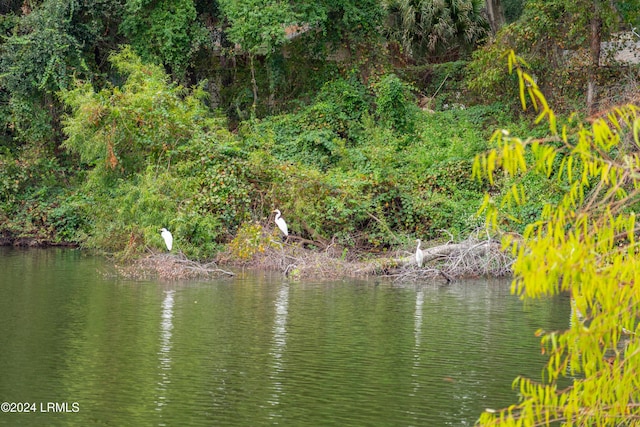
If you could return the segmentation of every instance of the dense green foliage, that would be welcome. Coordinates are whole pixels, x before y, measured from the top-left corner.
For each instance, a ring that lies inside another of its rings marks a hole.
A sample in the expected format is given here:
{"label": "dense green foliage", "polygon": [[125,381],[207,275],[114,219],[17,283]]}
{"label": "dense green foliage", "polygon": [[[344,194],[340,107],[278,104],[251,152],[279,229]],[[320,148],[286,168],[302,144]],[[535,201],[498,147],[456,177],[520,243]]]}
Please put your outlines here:
{"label": "dense green foliage", "polygon": [[389,35],[391,40],[397,42],[418,61],[429,58],[429,54],[444,57],[449,59],[453,52],[460,50],[468,52],[472,51],[488,34],[488,24],[482,12],[484,1],[480,0],[450,0],[442,1],[420,0],[389,0],[385,1],[389,14]]}
{"label": "dense green foliage", "polygon": [[[252,0],[211,2],[183,0],[177,2],[44,0],[27,4],[6,3],[0,23],[4,36],[0,53],[0,119],[2,123],[0,143],[0,230],[7,239],[29,237],[54,242],[74,242],[112,252],[135,253],[148,246],[161,247],[157,231],[162,225],[174,231],[177,247],[192,257],[207,258],[255,221],[265,224],[273,207],[281,208],[294,234],[321,244],[334,240],[349,247],[384,250],[417,237],[428,239],[467,235],[479,225],[475,215],[484,187],[469,179],[472,156],[486,148],[489,137],[498,124],[529,132],[527,116],[513,117],[508,113],[512,79],[497,66],[502,51],[494,44],[469,56],[484,39],[486,28],[478,1],[306,1]],[[574,7],[559,1],[551,4],[513,1],[504,3],[513,18],[497,41],[523,48],[537,70],[554,69],[547,56],[534,56],[566,33],[554,22]],[[539,202],[532,199],[528,205],[504,207],[523,222],[512,225],[519,232],[526,220],[541,214]],[[571,74],[540,74],[550,89],[571,78]],[[635,20],[631,0],[619,4],[625,23]],[[491,191],[504,192],[515,178],[502,178]],[[532,190],[543,188],[543,182],[530,178],[523,183]],[[456,61],[433,65],[448,58]]]}
{"label": "dense green foliage", "polygon": [[131,44],[146,62],[154,61],[164,64],[168,67],[178,76],[182,77],[190,65],[194,55],[201,45],[205,44],[208,37],[207,31],[197,19],[196,4],[191,0],[168,0],[157,2],[152,2],[141,0],[130,0],[126,2],[126,12],[120,24],[120,28]]}
{"label": "dense green foliage", "polygon": [[191,257],[213,256],[218,245],[230,241],[243,222],[263,219],[275,205],[287,213],[292,232],[319,243],[335,239],[346,246],[383,248],[403,242],[405,235],[419,235],[425,238],[441,238],[444,229],[461,237],[479,225],[473,214],[478,207],[481,188],[470,179],[470,158],[485,147],[487,134],[479,130],[497,109],[477,107],[435,115],[421,115],[409,99],[409,87],[401,83],[395,75],[384,76],[370,91],[357,80],[337,80],[326,84],[310,105],[297,113],[246,122],[235,137],[224,128],[224,122],[207,112],[198,89],[187,90],[170,82],[162,69],[144,63],[127,47],[111,58],[123,79],[122,85],[95,92],[87,82],[60,93],[71,112],[63,121],[66,137],[65,146],[87,166],[86,176],[73,199],[76,217],[85,218],[81,230],[87,245],[112,251],[136,252],[150,242],[159,245],[158,227],[165,226],[173,230],[177,246]]}
{"label": "dense green foliage", "polygon": [[215,253],[215,244],[225,241],[228,232],[246,218],[251,198],[247,175],[250,171],[242,162],[242,155],[235,154],[230,134],[223,126],[225,120],[215,119],[202,101],[202,90],[187,90],[170,82],[163,68],[143,63],[130,49],[126,48],[112,57],[112,63],[126,81],[119,87],[105,88],[96,94],[89,83],[79,83],[76,88],[61,92],[61,97],[71,109],[71,114],[64,119],[65,146],[89,167],[84,183],[80,188],[80,206],[86,218],[91,218],[86,231],[88,245],[112,251],[133,250],[157,238],[158,226],[165,226],[172,229],[187,254],[202,257]]}
{"label": "dense green foliage", "polygon": [[79,83],[75,89],[61,91],[61,98],[72,111],[63,122],[63,129],[67,138],[62,146],[80,155],[80,159],[94,167],[93,172],[112,171],[118,175],[126,176],[140,171],[149,163],[170,163],[172,157],[179,154],[178,149],[209,125],[210,113],[201,101],[203,94],[201,90],[194,90],[189,93],[183,88],[170,83],[164,71],[158,66],[144,64],[130,49],[126,48],[111,57],[116,71],[126,76],[126,82],[119,87],[107,87],[96,93],[89,82]]}

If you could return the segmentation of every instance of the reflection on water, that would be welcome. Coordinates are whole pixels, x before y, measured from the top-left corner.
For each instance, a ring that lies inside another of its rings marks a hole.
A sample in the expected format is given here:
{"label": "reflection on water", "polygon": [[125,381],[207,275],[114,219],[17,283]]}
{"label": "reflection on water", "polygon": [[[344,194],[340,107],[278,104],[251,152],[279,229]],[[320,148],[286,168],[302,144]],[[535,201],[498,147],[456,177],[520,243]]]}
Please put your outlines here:
{"label": "reflection on water", "polygon": [[509,292],[509,282],[480,280],[443,286],[431,283],[404,286],[368,281],[287,283],[282,277],[254,276],[208,282],[166,283],[121,281],[101,274],[108,269],[101,259],[84,256],[78,251],[50,250],[24,251],[0,247],[0,293],[0,401],[79,402],[80,412],[64,414],[0,414],[0,425],[138,425],[251,426],[262,425],[411,426],[472,425],[484,408],[505,406],[517,399],[510,382],[519,374],[539,378],[543,362],[535,329],[567,328],[570,309],[568,298],[555,298],[525,306]]}
{"label": "reflection on water", "polygon": [[424,291],[421,289],[416,291],[415,312],[414,317],[415,321],[414,328],[415,345],[414,352],[414,358],[413,365],[415,372],[412,376],[414,386],[413,389],[413,394],[417,396],[420,385],[419,383],[420,375],[419,376],[421,361],[421,337],[423,321],[422,320],[422,313],[424,298]]}
{"label": "reflection on water", "polygon": [[[270,377],[273,383],[273,392],[269,403],[274,406],[280,405],[280,397],[283,392],[283,381],[282,374],[285,370],[283,356],[286,345],[286,326],[288,311],[288,300],[289,286],[285,284],[280,285],[275,303],[275,315],[273,331],[273,347],[270,353],[273,357],[273,372]],[[274,418],[278,417],[278,413],[272,413],[270,417]]]}
{"label": "reflection on water", "polygon": [[162,303],[162,315],[160,325],[160,349],[158,353],[159,361],[159,370],[160,380],[158,384],[158,391],[157,410],[161,411],[166,402],[166,394],[167,388],[170,384],[171,357],[170,353],[171,349],[171,341],[173,325],[173,310],[175,289],[165,291],[165,297]]}

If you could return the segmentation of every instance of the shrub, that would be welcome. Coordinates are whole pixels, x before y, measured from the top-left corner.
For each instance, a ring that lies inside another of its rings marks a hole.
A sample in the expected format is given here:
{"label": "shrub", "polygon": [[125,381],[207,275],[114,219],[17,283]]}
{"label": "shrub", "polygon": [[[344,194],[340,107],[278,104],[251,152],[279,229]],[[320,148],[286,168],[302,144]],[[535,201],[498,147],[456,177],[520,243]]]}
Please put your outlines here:
{"label": "shrub", "polygon": [[376,114],[383,124],[400,133],[409,134],[413,134],[415,130],[415,122],[418,109],[410,92],[411,88],[407,84],[402,82],[395,74],[390,74],[385,76],[373,86],[376,94]]}
{"label": "shrub", "polygon": [[215,123],[211,123],[212,117],[202,101],[203,91],[198,88],[188,91],[180,86],[169,83],[168,77],[161,67],[144,63],[127,46],[110,58],[116,69],[127,78],[122,87],[107,88],[96,93],[89,82],[80,83],[72,90],[61,91],[60,95],[72,112],[64,118],[63,123],[67,138],[63,145],[72,152],[79,154],[82,161],[93,167],[93,173],[102,173],[126,176],[144,170],[148,164],[159,162],[170,163],[178,147],[187,143],[200,131],[210,126],[216,128]]}

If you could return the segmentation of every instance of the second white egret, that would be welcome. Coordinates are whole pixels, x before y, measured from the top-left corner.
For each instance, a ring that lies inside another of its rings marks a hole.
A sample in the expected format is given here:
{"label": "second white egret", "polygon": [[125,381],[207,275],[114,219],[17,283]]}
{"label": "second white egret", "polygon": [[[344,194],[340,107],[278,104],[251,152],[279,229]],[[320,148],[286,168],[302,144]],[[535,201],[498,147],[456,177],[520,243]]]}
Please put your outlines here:
{"label": "second white egret", "polygon": [[275,219],[275,223],[285,236],[288,236],[288,228],[284,218],[282,218],[280,210],[276,209],[273,211],[271,211],[276,213]]}
{"label": "second white egret", "polygon": [[420,249],[421,241],[420,239],[415,240],[418,244],[416,250],[415,257],[417,265],[421,268],[423,264],[424,256],[424,252]]}
{"label": "second white egret", "polygon": [[171,233],[165,228],[163,228],[159,231],[161,231],[161,235],[164,240],[165,243],[168,250],[169,251],[171,251],[173,243],[173,237]]}

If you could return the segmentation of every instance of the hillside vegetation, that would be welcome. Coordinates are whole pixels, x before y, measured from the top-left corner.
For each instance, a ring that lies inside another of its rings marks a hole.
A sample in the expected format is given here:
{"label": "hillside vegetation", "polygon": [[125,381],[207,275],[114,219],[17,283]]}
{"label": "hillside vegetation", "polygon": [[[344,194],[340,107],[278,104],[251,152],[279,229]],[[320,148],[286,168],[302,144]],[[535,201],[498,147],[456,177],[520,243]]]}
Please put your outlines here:
{"label": "hillside vegetation", "polygon": [[[511,181],[506,177],[488,185],[470,177],[473,157],[489,148],[492,133],[501,128],[536,136],[535,116],[520,112],[515,78],[506,72],[503,47],[519,46],[551,98],[562,96],[564,106],[580,105],[586,80],[575,72],[571,62],[552,69],[550,50],[541,53],[542,46],[558,48],[564,43],[542,34],[562,36],[562,28],[551,19],[574,10],[560,2],[553,8],[534,2],[505,2],[507,23],[494,30],[482,13],[483,1],[447,1],[440,10],[408,9],[405,3],[386,1],[290,2],[259,0],[213,3],[182,0],[176,3],[44,1],[4,4],[1,24],[6,36],[0,53],[1,85],[0,123],[4,124],[0,148],[0,235],[5,243],[74,244],[127,257],[164,247],[158,230],[165,226],[173,232],[177,248],[191,259],[211,259],[224,250],[238,259],[249,259],[277,236],[271,211],[281,209],[292,234],[311,249],[336,245],[351,253],[378,253],[413,244],[415,238],[436,241],[461,240],[483,227],[484,220],[476,215],[487,190],[498,196]],[[526,187],[534,195],[526,205],[509,208],[514,221],[510,231],[519,232],[540,214],[543,202],[555,198],[558,190],[541,180],[527,178]],[[599,71],[604,104],[618,100],[605,98],[607,87],[634,86],[634,71],[626,66]],[[528,18],[533,14],[545,18],[546,27]],[[635,17],[623,9],[615,13],[627,20]],[[624,23],[616,25],[602,26],[603,35]],[[572,36],[575,48],[580,50],[579,35]],[[534,44],[526,44],[535,33],[541,36]]]}

